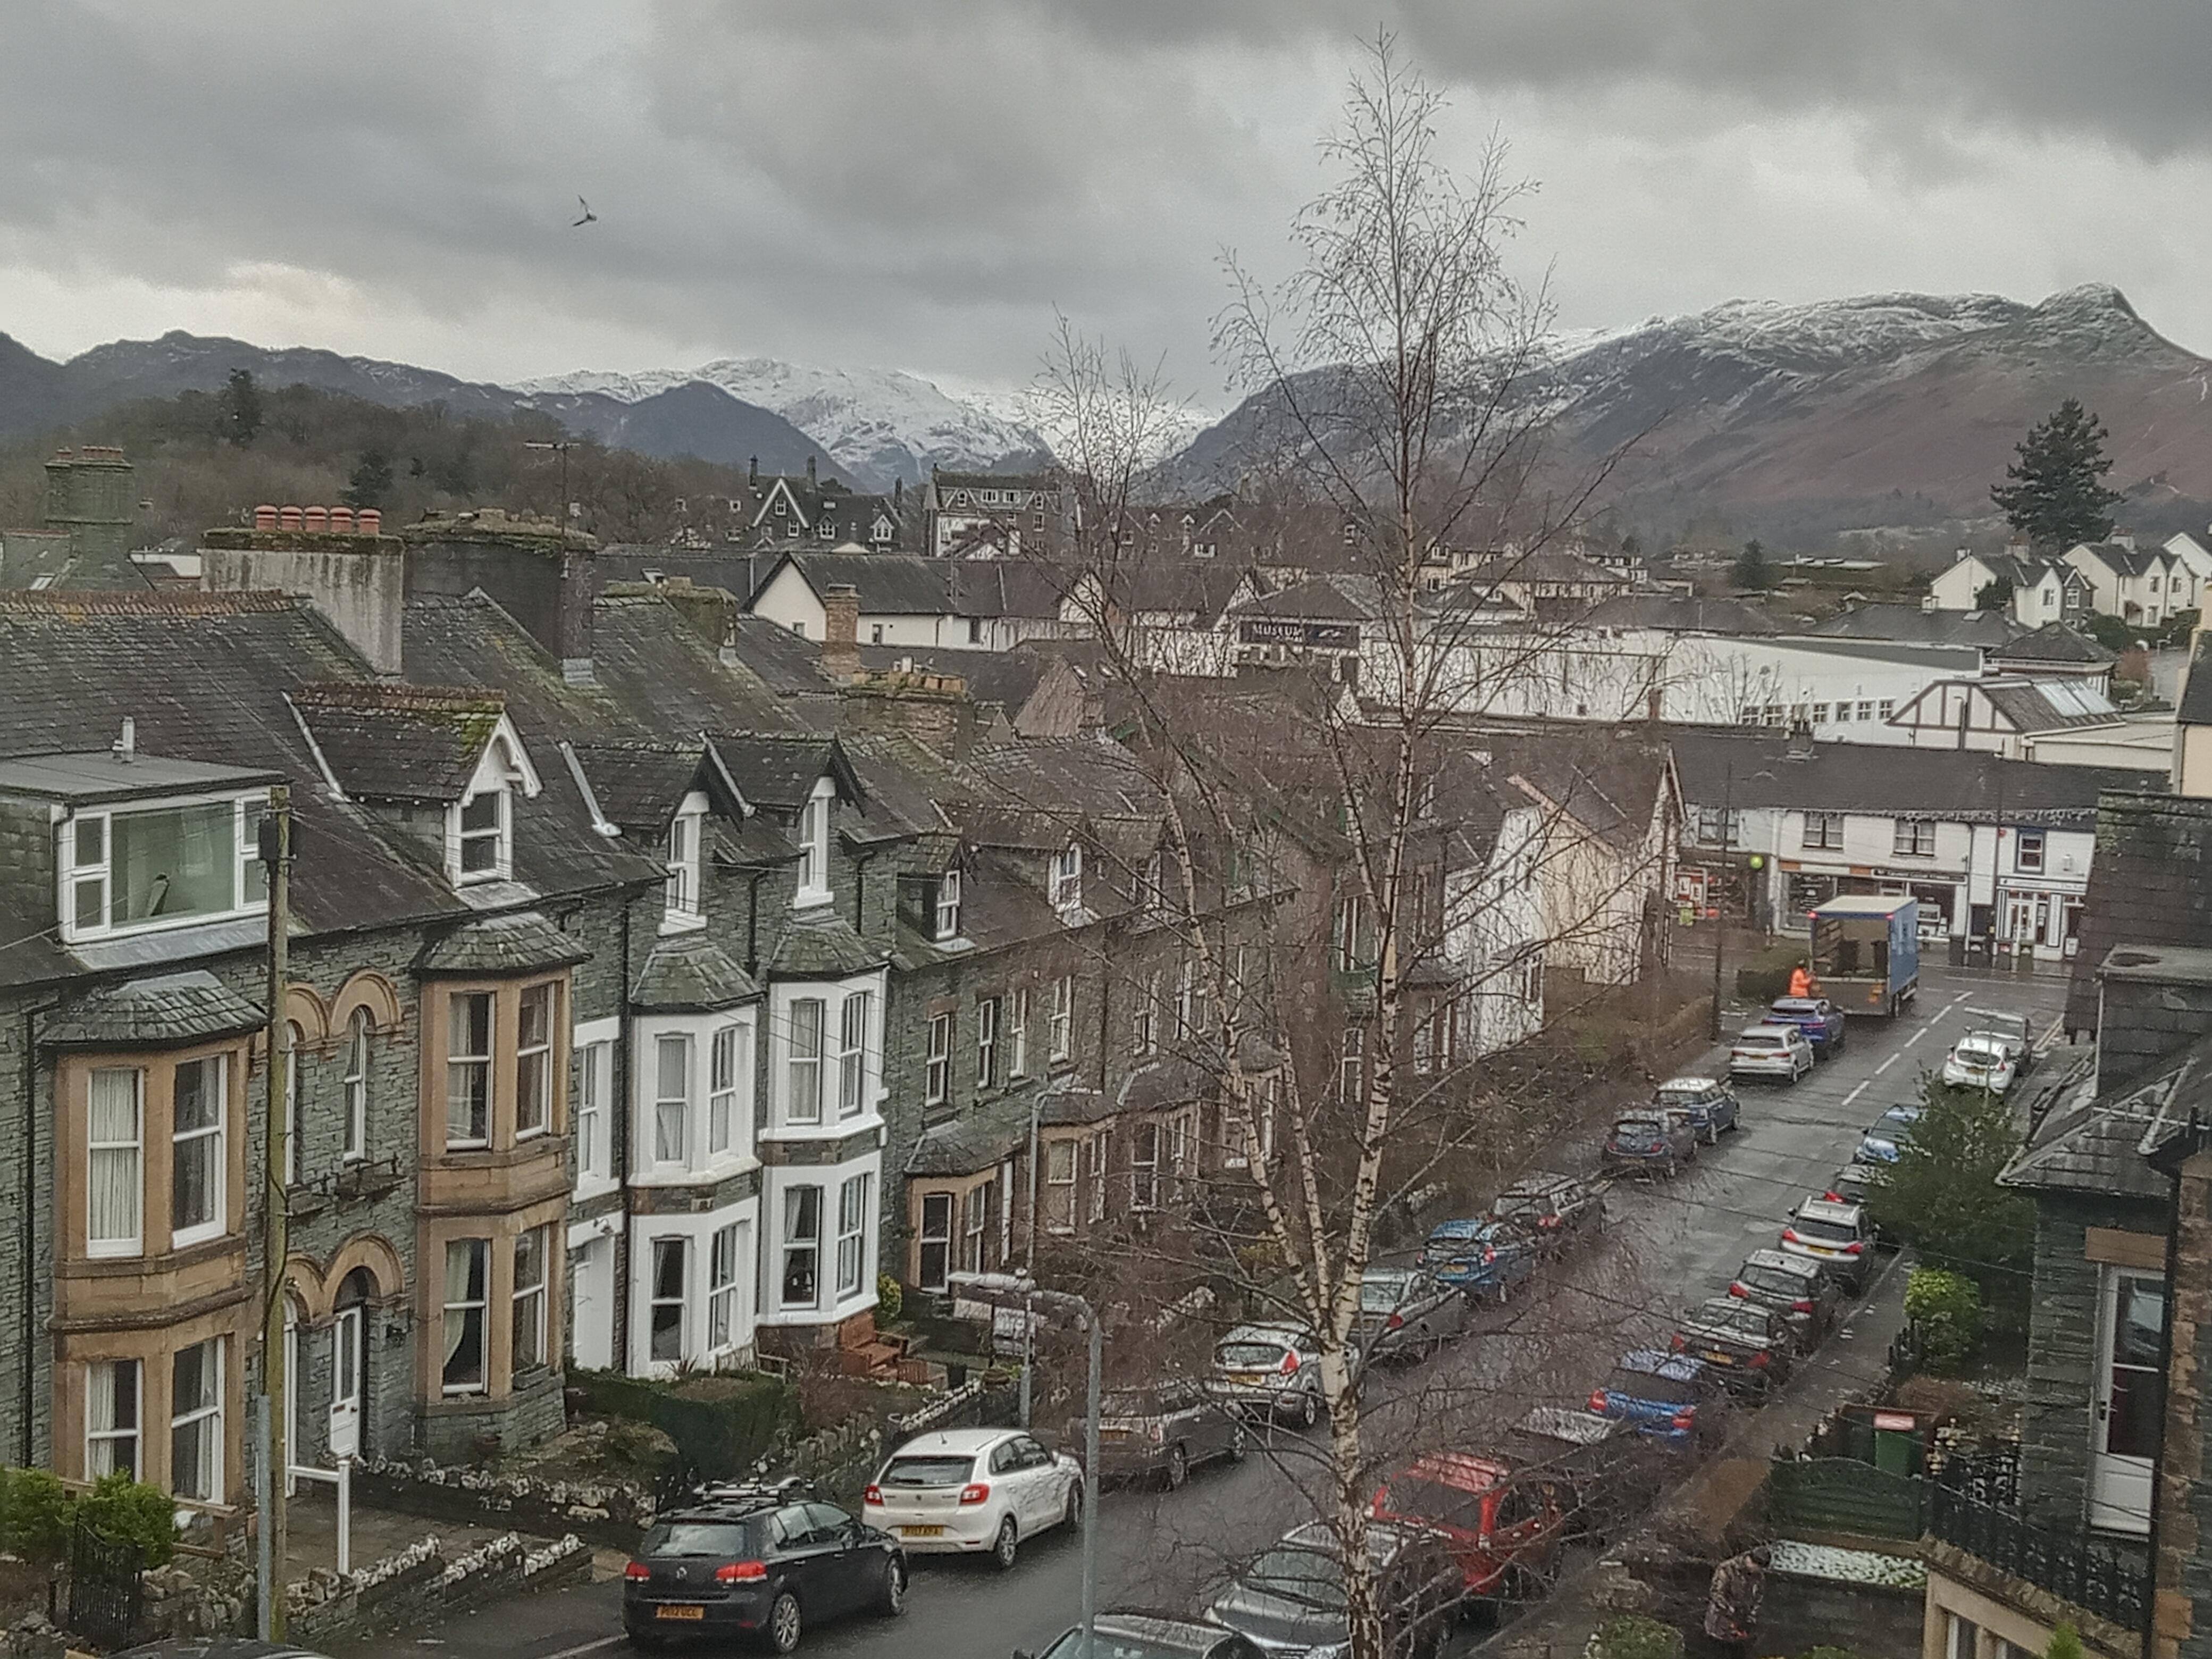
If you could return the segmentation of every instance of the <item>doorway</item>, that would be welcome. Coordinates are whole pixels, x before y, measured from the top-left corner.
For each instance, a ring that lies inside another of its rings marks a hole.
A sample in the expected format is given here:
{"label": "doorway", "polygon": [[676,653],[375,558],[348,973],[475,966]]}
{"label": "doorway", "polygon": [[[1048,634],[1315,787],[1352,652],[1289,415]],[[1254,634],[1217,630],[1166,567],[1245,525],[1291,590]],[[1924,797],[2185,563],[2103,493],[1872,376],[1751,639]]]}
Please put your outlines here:
{"label": "doorway", "polygon": [[2093,1527],[2142,1535],[2148,1534],[2153,1468],[2162,1440],[2165,1381],[2159,1362],[2166,1310],[2164,1281],[2159,1277],[2109,1267],[2106,1271],[2100,1299],[2099,1384],[2094,1397],[2089,1519]]}
{"label": "doorway", "polygon": [[366,1313],[374,1286],[366,1269],[357,1268],[340,1285],[331,1330],[331,1392],[328,1424],[328,1444],[332,1459],[367,1455],[364,1431],[368,1358],[366,1340]]}

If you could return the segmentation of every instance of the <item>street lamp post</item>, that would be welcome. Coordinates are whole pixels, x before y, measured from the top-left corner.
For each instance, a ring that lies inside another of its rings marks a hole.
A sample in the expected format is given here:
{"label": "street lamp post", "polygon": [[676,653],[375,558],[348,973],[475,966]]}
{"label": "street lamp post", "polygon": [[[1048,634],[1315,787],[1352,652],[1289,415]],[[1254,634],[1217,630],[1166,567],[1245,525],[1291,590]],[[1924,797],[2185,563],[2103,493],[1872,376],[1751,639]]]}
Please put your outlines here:
{"label": "street lamp post", "polygon": [[955,1273],[949,1277],[949,1286],[956,1295],[999,1306],[1040,1307],[1079,1318],[1088,1328],[1088,1388],[1085,1431],[1080,1659],[1090,1659],[1097,1609],[1099,1436],[1103,1361],[1103,1328],[1097,1312],[1086,1299],[1074,1293],[1038,1287],[1029,1274]]}
{"label": "street lamp post", "polygon": [[[1033,1092],[1030,1103],[1027,1152],[1027,1223],[1025,1238],[1024,1276],[1034,1283],[1036,1268],[1035,1249],[1038,1216],[1038,1166],[1041,1113],[1042,1097],[1042,1090]],[[1034,1363],[1034,1306],[1025,1300],[1023,1308],[1022,1366],[1019,1386],[1019,1424],[1026,1431],[1032,1426],[1032,1376]]]}

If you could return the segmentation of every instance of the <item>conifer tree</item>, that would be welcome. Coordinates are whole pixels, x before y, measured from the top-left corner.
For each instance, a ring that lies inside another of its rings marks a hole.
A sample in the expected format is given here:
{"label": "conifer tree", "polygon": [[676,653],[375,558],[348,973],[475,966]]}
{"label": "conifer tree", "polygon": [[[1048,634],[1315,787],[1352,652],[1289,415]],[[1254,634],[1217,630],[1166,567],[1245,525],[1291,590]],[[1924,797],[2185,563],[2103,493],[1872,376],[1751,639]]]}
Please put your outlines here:
{"label": "conifer tree", "polygon": [[2080,544],[2102,541],[2111,533],[2113,522],[2110,509],[2123,498],[2102,483],[2112,465],[2103,448],[2109,434],[2095,416],[2070,397],[2029,432],[2017,447],[2017,460],[2007,466],[2008,483],[1991,487],[1991,498],[2013,527],[2040,551],[2057,553]]}

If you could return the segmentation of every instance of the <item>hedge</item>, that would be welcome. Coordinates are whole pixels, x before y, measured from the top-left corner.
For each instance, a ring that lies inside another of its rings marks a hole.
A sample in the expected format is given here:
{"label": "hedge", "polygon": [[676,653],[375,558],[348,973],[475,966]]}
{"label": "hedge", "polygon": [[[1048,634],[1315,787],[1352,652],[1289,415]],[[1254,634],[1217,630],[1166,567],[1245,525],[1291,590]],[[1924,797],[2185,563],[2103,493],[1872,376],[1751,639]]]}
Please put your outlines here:
{"label": "hedge", "polygon": [[797,1428],[799,1413],[796,1393],[782,1380],[759,1373],[714,1373],[664,1380],[637,1379],[611,1371],[570,1370],[568,1384],[581,1390],[586,1410],[597,1415],[650,1424],[674,1442],[677,1463],[709,1479],[733,1479],[745,1475],[780,1438]]}

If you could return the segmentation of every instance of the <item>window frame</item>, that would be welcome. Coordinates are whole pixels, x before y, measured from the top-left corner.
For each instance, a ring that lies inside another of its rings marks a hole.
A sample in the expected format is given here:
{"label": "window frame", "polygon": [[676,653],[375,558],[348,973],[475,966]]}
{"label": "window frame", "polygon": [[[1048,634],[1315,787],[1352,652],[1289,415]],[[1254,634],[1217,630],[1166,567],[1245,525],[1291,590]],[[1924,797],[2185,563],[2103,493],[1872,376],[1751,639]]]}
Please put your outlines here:
{"label": "window frame", "polygon": [[1840,851],[1844,845],[1845,814],[1840,812],[1808,811],[1804,813],[1801,834],[1801,847],[1804,849]]}
{"label": "window frame", "polygon": [[[496,1043],[497,1014],[495,993],[487,989],[451,991],[447,994],[447,1111],[444,1147],[447,1152],[484,1150],[490,1146],[494,1110],[493,1092],[493,1052]],[[482,1133],[455,1134],[456,1082],[465,1074],[480,1079],[482,1120]],[[458,1009],[464,1004],[481,1004],[483,1010],[483,1046],[480,1051],[456,1052],[455,1019]],[[465,1074],[459,1068],[471,1068]]]}
{"label": "window frame", "polygon": [[1015,988],[1010,994],[1007,1025],[1008,1053],[1007,1075],[1010,1081],[1024,1078],[1028,1073],[1028,1017],[1030,992],[1027,987]]}
{"label": "window frame", "polygon": [[747,1047],[741,1040],[748,1029],[742,1021],[731,1021],[714,1028],[708,1038],[709,1059],[707,1095],[707,1131],[704,1152],[710,1162],[728,1157],[734,1148],[740,1116],[739,1103],[746,1069],[740,1051]]}
{"label": "window frame", "polygon": [[[82,1477],[90,1482],[118,1469],[127,1470],[135,1480],[144,1474],[143,1449],[145,1390],[143,1358],[129,1358],[91,1361],[84,1367]],[[119,1425],[111,1420],[106,1428],[95,1426],[94,1401],[99,1380],[105,1376],[108,1383],[106,1415],[112,1419],[117,1415],[118,1382],[126,1374],[131,1379],[128,1425]],[[126,1462],[117,1462],[112,1448],[127,1442],[130,1449]],[[104,1458],[95,1455],[95,1448],[107,1448]]]}
{"label": "window frame", "polygon": [[990,1243],[995,1231],[992,1224],[997,1200],[996,1176],[984,1178],[969,1188],[963,1197],[958,1246],[962,1271],[977,1273],[987,1270],[991,1260]]}
{"label": "window frame", "polygon": [[[690,1353],[690,1310],[689,1305],[690,1237],[679,1232],[651,1235],[647,1254],[647,1313],[644,1333],[647,1364],[681,1364]],[[675,1354],[666,1357],[655,1352],[656,1313],[669,1307],[676,1310]],[[678,1286],[672,1296],[663,1290],[662,1263],[671,1258],[678,1263]]]}
{"label": "window frame", "polygon": [[[817,1310],[821,1306],[823,1223],[823,1186],[814,1182],[796,1182],[782,1187],[779,1268],[776,1281],[779,1309],[786,1310]],[[810,1288],[803,1297],[792,1295],[793,1275],[803,1261]],[[811,1198],[811,1232],[795,1231],[797,1224],[807,1219]]]}
{"label": "window frame", "polygon": [[[949,1190],[939,1189],[919,1193],[919,1214],[915,1233],[916,1247],[915,1268],[917,1287],[925,1291],[939,1294],[949,1289],[949,1276],[953,1268],[957,1215],[956,1195]],[[931,1268],[932,1249],[941,1251],[941,1265],[933,1281]],[[933,1220],[933,1206],[942,1205],[942,1227]]]}
{"label": "window frame", "polygon": [[[227,1231],[229,1176],[228,1149],[228,1054],[216,1053],[178,1064],[172,1072],[172,1108],[169,1125],[172,1166],[170,1213],[171,1249],[180,1249],[222,1236]],[[182,1227],[178,1225],[178,1177],[183,1164],[178,1151],[186,1142],[212,1141],[213,1150],[207,1168],[209,1218]],[[191,1067],[206,1067],[212,1079],[210,1089],[214,1108],[212,1123],[180,1133],[176,1109],[178,1079]]]}
{"label": "window frame", "polygon": [[945,869],[938,878],[933,904],[933,940],[939,942],[950,941],[959,937],[963,894],[961,871],[956,866]]}
{"label": "window frame", "polygon": [[[175,1497],[190,1502],[222,1503],[225,1488],[225,1366],[224,1338],[218,1334],[177,1350],[171,1354],[172,1383],[170,1403],[170,1490]],[[203,1371],[207,1401],[179,1413],[175,1384],[177,1368],[188,1354],[204,1350],[209,1359]],[[190,1429],[203,1437],[200,1474],[205,1476],[203,1491],[185,1491],[177,1454],[179,1432]]]}
{"label": "window frame", "polygon": [[1001,998],[993,996],[979,998],[975,1004],[977,1021],[975,1058],[975,1087],[980,1092],[999,1086],[998,1054]]}
{"label": "window frame", "polygon": [[836,786],[826,775],[816,781],[799,812],[796,837],[800,849],[800,864],[793,901],[794,908],[812,908],[832,902],[834,896],[830,866],[830,833]]}
{"label": "window frame", "polygon": [[[145,1251],[147,1195],[146,1187],[147,1072],[143,1066],[105,1066],[91,1068],[86,1074],[86,1163],[85,1248],[88,1259],[128,1259],[142,1256]],[[94,1237],[93,1194],[100,1184],[94,1171],[99,1153],[126,1152],[130,1154],[136,1224],[129,1236]],[[131,1078],[133,1134],[128,1141],[101,1141],[94,1139],[94,1091],[101,1077],[119,1074]]]}
{"label": "window frame", "polygon": [[[815,1128],[823,1123],[823,1071],[826,1042],[826,998],[818,997],[793,997],[787,1005],[787,1024],[783,1122],[793,1126]],[[811,1009],[811,1042],[803,1043],[801,1009]],[[802,1098],[811,1098],[811,1110],[801,1114]]]}
{"label": "window frame", "polygon": [[1148,1213],[1159,1208],[1159,1186],[1165,1139],[1160,1123],[1147,1119],[1133,1125],[1129,1164],[1130,1209],[1133,1213]]}
{"label": "window frame", "polygon": [[1160,978],[1159,972],[1156,969],[1143,976],[1138,983],[1132,1018],[1132,1046],[1134,1055],[1139,1058],[1150,1057],[1157,1052]]}
{"label": "window frame", "polygon": [[[664,1031],[656,1033],[653,1042],[652,1161],[656,1169],[688,1168],[692,1141],[690,1117],[691,1090],[693,1080],[693,1034],[688,1031]],[[668,1091],[667,1056],[672,1052],[681,1053],[681,1091],[672,1095]],[[666,1131],[672,1107],[675,1108],[678,1146],[674,1157],[665,1155],[668,1140]]]}
{"label": "window frame", "polygon": [[[266,914],[267,886],[248,866],[258,866],[258,825],[268,811],[266,787],[257,792],[155,797],[72,812],[60,823],[55,838],[56,912],[59,937],[67,943],[164,931]],[[229,904],[222,909],[118,923],[115,919],[115,820],[227,805],[232,808]],[[78,886],[96,882],[100,892],[97,921],[80,922],[76,904]],[[101,839],[98,858],[81,860],[81,830],[97,823]]]}
{"label": "window frame", "polygon": [[[544,1369],[550,1362],[550,1280],[548,1229],[544,1226],[520,1231],[514,1237],[512,1253],[513,1276],[510,1285],[509,1369],[511,1379],[526,1370]],[[537,1354],[533,1360],[522,1358],[524,1332],[533,1331]],[[524,1277],[526,1256],[535,1249],[536,1278],[526,1283]]]}
{"label": "window frame", "polygon": [[742,1276],[738,1260],[738,1237],[741,1224],[733,1221],[713,1231],[708,1237],[708,1270],[706,1302],[707,1331],[703,1353],[711,1358],[737,1350],[744,1346],[739,1339],[738,1300]]}
{"label": "window frame", "polygon": [[[513,878],[513,787],[504,781],[497,786],[468,792],[448,810],[452,852],[449,875],[456,886]],[[470,827],[468,812],[477,802],[488,799],[493,801],[493,822],[489,826]],[[491,862],[481,868],[470,868],[471,847],[488,842],[493,847]]]}
{"label": "window frame", "polygon": [[703,845],[706,811],[703,800],[695,806],[692,796],[671,817],[663,851],[667,869],[664,900],[664,927],[684,928],[703,925]]}
{"label": "window frame", "polygon": [[348,1018],[345,1069],[342,1075],[343,1130],[341,1163],[360,1162],[366,1158],[367,1124],[374,1057],[371,1042],[374,1035],[374,1023],[366,1006],[356,1006]]}
{"label": "window frame", "polygon": [[[1076,1232],[1078,1206],[1077,1195],[1080,1146],[1077,1139],[1060,1138],[1045,1140],[1042,1148],[1043,1169],[1042,1215],[1046,1233],[1064,1236]],[[1059,1169],[1064,1153],[1065,1173]]]}
{"label": "window frame", "polygon": [[874,993],[870,989],[847,992],[841,1003],[837,1058],[837,1118],[842,1122],[866,1115],[869,1109],[869,1039],[873,1021]]}
{"label": "window frame", "polygon": [[[866,1243],[868,1231],[873,1181],[872,1174],[865,1171],[847,1177],[839,1183],[835,1246],[836,1281],[833,1291],[835,1300],[842,1302],[861,1294],[867,1282]],[[847,1267],[849,1245],[851,1267],[849,1283]]]}
{"label": "window frame", "polygon": [[[554,1065],[558,1011],[555,984],[546,981],[523,988],[517,996],[517,1031],[514,1139],[518,1142],[543,1136],[552,1129],[555,1107]],[[534,1042],[530,1039],[530,1014],[533,1006],[542,1010],[542,1036]],[[534,1121],[526,1121],[526,1102],[534,1094]],[[533,1070],[537,1077],[534,1089],[527,1080]]]}
{"label": "window frame", "polygon": [[1073,1055],[1074,975],[1061,975],[1053,983],[1053,1005],[1049,1018],[1048,1036],[1050,1063],[1054,1066],[1072,1065]]}
{"label": "window frame", "polygon": [[1082,908],[1083,855],[1081,843],[1071,841],[1067,845],[1053,854],[1049,872],[1049,900],[1054,910],[1065,915]]}
{"label": "window frame", "polygon": [[[2039,874],[2046,873],[2048,863],[2048,838],[2046,830],[2015,829],[2014,832],[2014,867],[2016,872]],[[2033,848],[2032,860],[2030,857],[2031,844]]]}
{"label": "window frame", "polygon": [[926,1041],[923,1103],[926,1107],[945,1105],[950,1098],[951,1055],[956,1032],[955,1014],[950,1010],[930,1016],[927,1028]]}
{"label": "window frame", "polygon": [[571,1121],[576,1146],[576,1170],[579,1181],[609,1179],[611,1150],[607,1115],[611,1091],[613,1041],[598,1038],[575,1046],[577,1059],[577,1092]]}
{"label": "window frame", "polygon": [[1892,857],[1932,858],[1937,855],[1937,825],[1933,820],[1899,818],[1893,821]]}
{"label": "window frame", "polygon": [[[440,1382],[441,1397],[449,1398],[479,1395],[489,1392],[489,1346],[490,1239],[484,1236],[447,1239],[440,1284],[441,1298]],[[477,1376],[474,1381],[449,1381],[450,1369],[466,1342],[467,1316],[471,1310],[477,1314]],[[481,1270],[480,1286],[471,1297],[465,1281],[461,1299],[452,1299],[451,1285],[455,1250],[468,1250]],[[457,1314],[462,1322],[463,1340],[448,1344],[447,1339]]]}

